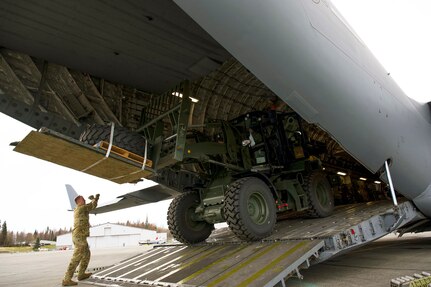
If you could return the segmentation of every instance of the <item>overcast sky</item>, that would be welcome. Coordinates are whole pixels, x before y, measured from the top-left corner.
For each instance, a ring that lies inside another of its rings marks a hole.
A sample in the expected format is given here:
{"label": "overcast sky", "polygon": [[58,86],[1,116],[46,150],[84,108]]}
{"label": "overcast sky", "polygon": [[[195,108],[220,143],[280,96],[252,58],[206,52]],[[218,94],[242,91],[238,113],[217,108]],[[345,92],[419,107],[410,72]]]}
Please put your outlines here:
{"label": "overcast sky", "polygon": [[[86,196],[97,193],[101,194],[100,202],[111,200],[117,196],[143,187],[146,183],[135,185],[130,184],[120,185],[14,152],[9,143],[23,138],[32,129],[0,113],[0,221],[7,221],[9,230],[32,232],[36,229],[43,230],[48,226],[52,228],[69,227],[73,226],[73,214],[67,211],[69,204],[64,185],[68,182],[80,193]],[[431,43],[429,39],[431,0],[335,0],[332,1],[350,24],[390,73],[407,95],[423,102],[431,100],[430,78],[431,56]],[[108,222],[127,221],[145,221],[147,214],[150,222],[166,227],[166,214],[169,202],[165,202],[137,207],[111,213],[92,216],[91,221],[92,225]]]}

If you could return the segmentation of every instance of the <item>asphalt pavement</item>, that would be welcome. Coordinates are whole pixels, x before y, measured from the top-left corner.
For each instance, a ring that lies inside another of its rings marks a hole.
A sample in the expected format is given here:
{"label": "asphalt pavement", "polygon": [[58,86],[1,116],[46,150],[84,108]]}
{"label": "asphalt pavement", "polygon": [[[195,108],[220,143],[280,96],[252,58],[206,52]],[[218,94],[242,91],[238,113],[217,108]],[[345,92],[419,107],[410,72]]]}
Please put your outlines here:
{"label": "asphalt pavement", "polygon": [[[73,252],[72,250],[66,250],[62,251],[46,251],[23,253],[0,254],[0,287],[18,286],[27,287],[43,287],[60,286]],[[92,254],[89,266],[89,269],[109,266],[141,253],[152,247],[148,246],[138,246],[134,247],[127,247],[107,249],[99,249],[91,250]],[[87,286],[80,282],[79,286]]]}
{"label": "asphalt pavement", "polygon": [[391,234],[367,245],[340,256],[332,258],[319,264],[312,266],[308,269],[300,271],[304,278],[301,280],[294,278],[287,280],[287,286],[296,287],[343,287],[347,286],[352,287],[376,286],[389,287],[391,279],[425,271],[431,274],[431,232],[417,234],[408,234],[400,238]]}

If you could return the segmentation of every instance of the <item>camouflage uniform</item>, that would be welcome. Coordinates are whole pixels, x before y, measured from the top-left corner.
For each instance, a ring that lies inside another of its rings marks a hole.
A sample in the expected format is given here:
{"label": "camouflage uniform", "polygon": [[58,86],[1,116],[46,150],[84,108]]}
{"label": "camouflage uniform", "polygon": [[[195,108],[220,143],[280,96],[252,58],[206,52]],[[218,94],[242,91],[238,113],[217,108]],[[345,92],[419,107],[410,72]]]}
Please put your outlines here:
{"label": "camouflage uniform", "polygon": [[83,275],[88,266],[90,259],[90,255],[91,255],[87,241],[87,237],[89,236],[89,230],[90,226],[89,221],[89,211],[97,207],[98,198],[93,198],[91,202],[87,204],[83,205],[77,205],[74,211],[74,226],[72,234],[72,239],[74,246],[74,252],[63,281],[70,281],[78,265],[79,265],[78,278]]}

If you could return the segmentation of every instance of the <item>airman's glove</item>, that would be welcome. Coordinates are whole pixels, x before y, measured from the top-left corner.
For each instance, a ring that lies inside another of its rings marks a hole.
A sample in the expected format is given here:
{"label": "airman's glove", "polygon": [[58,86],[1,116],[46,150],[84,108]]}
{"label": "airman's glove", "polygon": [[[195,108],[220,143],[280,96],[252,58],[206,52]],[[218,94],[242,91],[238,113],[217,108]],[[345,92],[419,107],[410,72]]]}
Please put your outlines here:
{"label": "airman's glove", "polygon": [[88,198],[89,200],[93,200],[94,198],[93,194],[92,196],[91,194]]}
{"label": "airman's glove", "polygon": [[99,200],[100,194],[96,194],[95,199],[98,200]]}

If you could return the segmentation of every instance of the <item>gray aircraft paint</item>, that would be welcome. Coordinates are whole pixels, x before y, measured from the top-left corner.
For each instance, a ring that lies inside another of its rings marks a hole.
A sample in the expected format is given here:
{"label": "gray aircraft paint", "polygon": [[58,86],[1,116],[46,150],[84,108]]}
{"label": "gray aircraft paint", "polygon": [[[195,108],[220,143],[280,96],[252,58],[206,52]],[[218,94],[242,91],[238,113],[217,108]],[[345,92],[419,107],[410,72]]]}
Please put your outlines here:
{"label": "gray aircraft paint", "polygon": [[[178,5],[244,65],[306,120],[317,124],[331,135],[354,157],[371,171],[376,172],[382,167],[387,159],[391,160],[391,173],[396,190],[415,203],[418,208],[428,216],[431,216],[431,151],[429,146],[431,139],[430,111],[428,105],[419,103],[407,97],[383,68],[363,43],[350,28],[328,0],[283,1],[233,0],[202,1],[174,0]],[[386,182],[386,176],[382,174],[382,179]]]}
{"label": "gray aircraft paint", "polygon": [[71,209],[68,211],[73,211],[75,209],[76,205],[75,199],[78,195],[74,188],[69,184],[67,184],[65,185],[67,192],[70,203]]}

